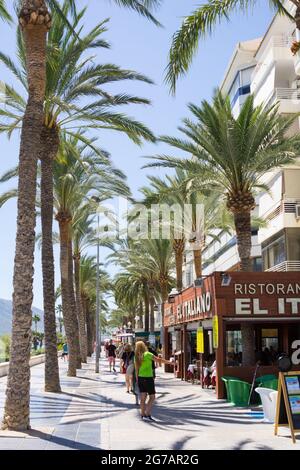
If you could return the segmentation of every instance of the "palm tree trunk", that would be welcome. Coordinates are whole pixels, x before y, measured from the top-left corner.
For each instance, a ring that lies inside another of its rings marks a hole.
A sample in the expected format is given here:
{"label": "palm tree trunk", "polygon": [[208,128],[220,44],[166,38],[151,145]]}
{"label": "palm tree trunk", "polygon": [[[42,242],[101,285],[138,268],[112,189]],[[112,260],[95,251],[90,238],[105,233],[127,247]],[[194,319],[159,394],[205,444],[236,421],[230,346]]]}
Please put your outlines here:
{"label": "palm tree trunk", "polygon": [[145,292],[144,295],[144,330],[145,332],[149,332],[149,296],[147,292]]}
{"label": "palm tree trunk", "polygon": [[176,286],[178,291],[181,292],[182,288],[182,281],[183,261],[184,245],[184,241],[175,239],[173,241],[173,247],[175,254],[176,275]]}
{"label": "palm tree trunk", "polygon": [[59,368],[58,363],[56,326],[55,307],[55,286],[54,261],[52,235],[53,229],[53,161],[57,154],[59,142],[56,131],[44,127],[42,131],[40,159],[41,161],[41,213],[42,235],[42,262],[43,284],[44,318],[45,350],[45,391],[50,392],[60,392]]}
{"label": "palm tree trunk", "polygon": [[86,324],[87,336],[87,354],[90,358],[91,357],[93,353],[93,347],[92,328],[90,314],[88,308],[88,299],[82,295],[82,302],[85,315]]}
{"label": "palm tree trunk", "polygon": [[[243,212],[234,212],[234,220],[237,239],[237,244],[240,261],[240,267],[241,271],[250,272],[252,267],[251,262],[251,213],[250,210]],[[254,331],[253,324],[242,324],[241,326],[242,344],[242,360],[243,366],[255,365]]]}
{"label": "palm tree trunk", "polygon": [[150,298],[150,333],[153,334],[155,330],[155,315],[154,310],[155,300],[153,295],[151,295]]}
{"label": "palm tree trunk", "polygon": [[252,270],[251,259],[251,244],[252,246],[251,237],[251,214],[250,209],[249,211],[239,212],[234,212],[234,219],[237,242],[238,251],[240,259],[240,267],[241,271],[248,272]]}
{"label": "palm tree trunk", "polygon": [[69,286],[68,277],[69,271],[68,267],[69,259],[68,251],[69,229],[69,225],[71,221],[71,217],[67,214],[59,213],[56,217],[59,223],[60,241],[60,260],[61,282],[61,291],[64,326],[67,340],[69,355],[68,372],[68,376],[76,376],[77,360],[79,352],[79,345],[77,345],[76,336],[76,332],[78,332],[78,324],[76,316],[72,310],[71,311],[69,296]]}
{"label": "palm tree trunk", "polygon": [[85,317],[82,302],[80,291],[80,254],[75,254],[73,258],[74,258],[74,268],[75,288],[76,310],[77,310],[79,327],[79,336],[81,359],[84,364],[87,362],[87,337]]}
{"label": "palm tree trunk", "polygon": [[[39,3],[39,7],[28,0],[22,0],[19,19],[23,34],[25,47],[28,87],[28,99],[22,126],[19,160],[18,207],[16,243],[13,284],[13,306],[12,337],[10,361],[6,392],[6,398],[3,421],[3,427],[18,430],[24,430],[29,428],[30,422],[29,416],[30,412],[30,370],[29,363],[31,347],[32,306],[33,294],[33,272],[36,216],[35,208],[38,150],[39,150],[43,115],[43,103],[45,94],[46,50],[46,38],[51,20],[43,0]],[[38,12],[39,24],[34,21]],[[29,5],[30,9],[25,10]]]}
{"label": "palm tree trunk", "polygon": [[75,338],[77,349],[77,369],[81,369],[81,360],[79,336],[79,323],[78,312],[76,306],[75,296],[74,289],[74,284],[73,261],[73,256],[72,239],[73,238],[69,237],[68,244],[68,284],[69,302],[70,308],[73,313],[76,326],[75,333]]}
{"label": "palm tree trunk", "polygon": [[194,251],[194,265],[196,278],[201,278],[202,274],[202,251],[201,249],[197,250],[199,249],[195,250]]}

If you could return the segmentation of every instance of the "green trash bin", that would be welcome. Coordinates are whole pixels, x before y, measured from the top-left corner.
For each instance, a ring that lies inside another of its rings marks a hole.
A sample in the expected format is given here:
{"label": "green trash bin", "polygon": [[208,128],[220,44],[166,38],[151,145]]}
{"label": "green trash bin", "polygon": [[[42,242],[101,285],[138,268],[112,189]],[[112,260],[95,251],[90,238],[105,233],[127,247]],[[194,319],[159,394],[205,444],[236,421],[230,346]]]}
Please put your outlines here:
{"label": "green trash bin", "polygon": [[275,378],[267,380],[263,380],[265,381],[259,383],[258,386],[261,387],[267,388],[275,390],[278,390],[278,380],[275,376]]}
{"label": "green trash bin", "polygon": [[229,379],[228,382],[229,391],[230,395],[230,401],[233,405],[238,406],[248,406],[248,402],[251,388],[251,384],[247,382],[237,379]]}
{"label": "green trash bin", "polygon": [[231,402],[230,390],[229,388],[228,381],[231,379],[235,380],[236,378],[237,377],[229,376],[222,376],[221,378],[224,382],[225,383],[226,393],[227,401],[230,402]]}
{"label": "green trash bin", "polygon": [[264,375],[256,378],[255,382],[258,384],[264,384],[262,383],[267,382],[274,379],[277,379],[277,376],[274,374],[266,374],[268,375]]}

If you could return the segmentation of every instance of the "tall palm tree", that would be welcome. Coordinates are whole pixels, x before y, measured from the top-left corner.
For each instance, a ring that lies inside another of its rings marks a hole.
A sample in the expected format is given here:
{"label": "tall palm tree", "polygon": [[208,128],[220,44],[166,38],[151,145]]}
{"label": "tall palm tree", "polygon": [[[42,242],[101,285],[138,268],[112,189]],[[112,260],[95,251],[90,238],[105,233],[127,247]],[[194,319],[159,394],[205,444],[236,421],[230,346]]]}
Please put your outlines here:
{"label": "tall palm tree", "polygon": [[56,212],[55,217],[59,224],[60,241],[61,285],[64,322],[69,348],[69,364],[68,375],[72,376],[76,375],[76,368],[80,354],[78,328],[78,319],[76,313],[76,304],[74,292],[73,260],[72,225],[76,226],[76,220],[81,217],[85,210],[91,209],[92,205],[89,199],[95,191],[100,198],[105,199],[117,194],[128,195],[129,190],[123,180],[123,175],[111,165],[107,155],[103,156],[103,151],[97,151],[95,145],[92,153],[76,136],[65,139],[60,148],[60,155],[54,162],[54,204]]}
{"label": "tall palm tree", "polygon": [[6,398],[3,421],[3,427],[15,429],[27,429],[29,425],[29,408],[30,374],[29,360],[30,356],[32,314],[31,315],[34,250],[34,244],[36,180],[37,164],[43,118],[43,106],[45,94],[46,76],[46,39],[51,23],[51,18],[44,1],[36,2],[29,0],[22,0],[19,15],[19,22],[24,40],[24,52],[26,59],[28,90],[27,102],[22,125],[19,162],[18,207],[15,261],[14,260],[12,346],[6,393]]}
{"label": "tall palm tree", "polygon": [[[82,267],[81,262],[82,252],[89,247],[95,246],[99,240],[100,246],[104,246],[107,248],[113,248],[112,242],[108,239],[101,237],[97,241],[97,234],[93,228],[93,217],[92,215],[93,207],[83,205],[74,214],[72,227],[73,245],[74,275],[76,305],[78,317],[79,329],[79,336],[81,356],[82,362],[87,362],[88,345],[87,340],[86,318],[85,311],[83,307],[83,299],[80,287],[81,271]],[[85,257],[84,267],[87,266],[88,259]],[[86,271],[91,275],[91,269]],[[89,283],[93,281],[88,278]]]}
{"label": "tall palm tree", "polygon": [[76,305],[79,327],[79,337],[81,358],[82,362],[87,363],[87,358],[88,348],[87,337],[86,322],[80,290],[80,267],[82,251],[86,243],[89,244],[89,240],[92,234],[92,229],[91,225],[92,221],[90,217],[90,211],[85,207],[79,209],[79,213],[77,215],[77,220],[73,222],[72,232],[73,234],[73,249],[74,271],[75,291]]}
{"label": "tall palm tree", "polygon": [[111,257],[121,266],[122,270],[116,278],[114,287],[116,303],[121,306],[124,301],[129,305],[137,307],[142,299],[144,305],[145,323],[144,328],[146,332],[154,333],[154,307],[155,299],[159,297],[163,304],[167,299],[170,286],[173,284],[171,273],[173,267],[172,242],[167,239],[159,239],[155,240],[145,239],[128,241],[123,250],[118,250],[116,254]]}
{"label": "tall palm tree", "polygon": [[166,156],[160,156],[154,157],[156,162],[146,166],[160,166],[181,168],[189,172],[190,179],[201,185],[202,181],[208,186],[224,195],[228,209],[233,215],[241,266],[242,271],[249,271],[251,267],[250,259],[251,241],[251,213],[255,206],[254,188],[267,189],[260,181],[265,173],[283,165],[293,162],[297,155],[300,139],[298,135],[291,137],[286,137],[286,133],[296,118],[278,116],[276,105],[265,111],[262,106],[254,107],[252,96],[248,97],[238,117],[233,116],[229,99],[218,91],[214,96],[212,105],[205,101],[199,107],[190,103],[189,108],[195,119],[195,123],[188,119],[183,120],[184,126],[179,128],[184,135],[185,139],[164,136],[160,140],[173,147],[187,152],[191,158],[178,158]]}
{"label": "tall palm tree", "polygon": [[35,330],[37,333],[37,324],[41,319],[39,315],[35,314],[36,315],[33,315],[32,319],[35,324]]}
{"label": "tall palm tree", "polygon": [[[91,356],[93,352],[93,348],[95,337],[95,326],[96,304],[96,289],[97,265],[94,257],[85,255],[81,257],[80,264],[80,292],[84,315],[86,323],[88,350],[88,355]],[[100,282],[100,289],[101,293],[108,293],[111,289],[111,282],[106,272],[102,268],[99,270]],[[105,313],[108,307],[103,295],[101,295],[101,300],[100,307],[101,305],[100,323],[102,328],[107,325],[107,322]]]}
{"label": "tall palm tree", "polygon": [[[268,189],[261,182],[261,178],[265,173],[283,165],[293,162],[299,152],[300,136],[286,137],[286,133],[294,121],[295,117],[289,118],[278,115],[276,105],[265,111],[262,106],[254,108],[252,96],[248,97],[238,117],[233,117],[229,98],[223,98],[221,93],[217,92],[211,104],[203,100],[201,107],[191,104],[189,108],[195,119],[195,123],[188,119],[184,119],[184,126],[179,128],[186,138],[162,137],[162,141],[177,149],[187,152],[191,158],[176,158],[169,156],[155,156],[156,162],[149,165],[181,168],[189,172],[192,180],[201,182],[205,181],[215,191],[219,191],[225,198],[228,210],[233,214],[241,271],[251,271],[251,213],[255,206],[254,189],[258,188],[264,190]],[[246,366],[253,361],[253,349],[249,341],[250,333],[250,328],[244,327],[243,338],[243,361]]]}
{"label": "tall palm tree", "polygon": [[[47,3],[57,11],[61,11],[57,0],[19,0],[20,7],[18,15],[20,27],[24,38],[24,54],[26,58],[26,66],[28,89],[28,95],[26,109],[22,123],[19,166],[18,209],[15,260],[14,265],[14,282],[12,342],[12,352],[6,392],[6,398],[3,421],[3,427],[15,429],[27,429],[29,425],[29,409],[30,375],[29,361],[31,340],[30,336],[31,324],[32,285],[34,254],[35,204],[37,162],[41,146],[40,143],[44,113],[43,107],[45,97],[46,75],[46,50],[47,34],[51,26],[51,16],[47,7]],[[158,0],[145,0],[141,2],[134,0],[115,0],[119,4],[134,9],[151,20],[155,21],[148,9],[157,4]],[[2,17],[7,17],[4,0],[0,2]],[[69,0],[70,5],[74,8],[75,0]]]}
{"label": "tall palm tree", "polygon": [[[199,44],[199,40],[203,39],[212,32],[223,19],[228,20],[233,13],[237,11],[247,12],[252,7],[258,3],[257,0],[207,0],[207,2],[199,6],[197,5],[195,10],[185,18],[179,30],[173,36],[172,42],[169,54],[169,62],[167,68],[166,80],[173,92],[175,92],[177,79],[188,71]],[[289,0],[290,6],[294,5],[296,8],[294,16],[288,11],[285,0],[269,0],[270,7],[280,14],[285,15],[294,22],[297,30],[300,31],[300,0]]]}
{"label": "tall palm tree", "polygon": [[[53,23],[48,39],[47,69],[46,78],[46,93],[44,105],[44,121],[42,130],[39,155],[41,162],[41,208],[42,230],[42,257],[46,344],[46,362],[45,387],[47,391],[59,391],[58,368],[56,356],[54,284],[54,267],[52,241],[53,205],[53,184],[52,177],[54,160],[57,154],[62,131],[74,135],[76,126],[111,129],[124,132],[136,143],[140,143],[142,138],[154,141],[154,136],[145,126],[119,113],[110,111],[111,108],[132,103],[148,103],[148,100],[128,95],[111,95],[104,88],[107,84],[115,81],[135,79],[150,82],[146,77],[131,71],[121,69],[111,64],[90,66],[89,63],[93,57],[83,57],[86,52],[97,47],[108,47],[108,43],[100,38],[105,29],[103,21],[79,40],[74,37],[71,30],[66,28],[63,17],[57,12],[53,15]],[[7,119],[1,130],[10,133],[18,128],[22,120],[23,109],[25,102],[22,96],[8,85],[7,90],[8,109],[2,113]],[[3,54],[0,57],[4,63],[17,77],[27,92],[24,46],[22,36],[17,35],[18,52],[21,62],[19,67]],[[70,1],[66,0],[62,8],[62,16],[68,18],[73,30],[82,28],[79,23],[85,14],[84,10],[75,15],[75,19],[70,18]],[[91,102],[79,107],[80,99],[92,98]],[[95,95],[101,99],[95,101]]]}

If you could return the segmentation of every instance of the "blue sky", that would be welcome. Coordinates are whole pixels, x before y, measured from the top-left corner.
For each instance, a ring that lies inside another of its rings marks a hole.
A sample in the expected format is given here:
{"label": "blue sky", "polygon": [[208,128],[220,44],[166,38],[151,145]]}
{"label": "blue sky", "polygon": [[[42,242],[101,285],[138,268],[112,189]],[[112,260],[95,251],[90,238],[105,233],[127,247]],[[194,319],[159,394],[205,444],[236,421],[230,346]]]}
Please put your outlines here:
{"label": "blue sky", "polygon": [[[165,68],[167,63],[167,56],[172,34],[178,27],[183,17],[191,11],[200,3],[194,0],[165,0],[157,15],[164,27],[159,28],[132,12],[117,7],[108,0],[79,0],[78,4],[82,7],[88,5],[88,11],[86,15],[86,28],[90,28],[103,19],[110,18],[105,36],[112,46],[110,50],[100,50],[95,61],[114,63],[124,68],[133,69],[148,76],[154,80],[155,86],[139,83],[125,83],[120,87],[115,87],[112,91],[119,90],[149,98],[152,102],[152,106],[132,106],[127,109],[127,113],[144,122],[157,134],[176,134],[180,119],[187,115],[186,104],[190,102],[200,103],[202,99],[210,99],[214,89],[220,82],[237,42],[263,36],[272,17],[267,2],[263,1],[246,15],[235,14],[229,23],[225,22],[218,26],[214,34],[201,43],[198,53],[187,77],[179,81],[176,96],[172,97],[163,81]],[[153,155],[167,150],[162,144],[146,144],[140,148],[131,143],[125,136],[110,132],[100,132],[97,136],[102,147],[111,153],[114,163],[126,173],[129,185],[134,196],[138,196],[138,189],[147,182],[146,175],[153,171],[158,175],[160,170],[140,170],[143,164],[142,155]],[[10,299],[12,294],[13,261],[14,257],[16,221],[16,201],[10,201],[0,211],[0,232],[1,268],[0,298]],[[0,135],[0,175],[18,162],[19,137],[17,133],[9,142],[5,135]],[[14,57],[15,49],[15,28],[1,24],[0,38],[1,50]],[[36,252],[34,292],[34,306],[43,308],[40,257],[40,252],[37,247]],[[14,80],[0,63],[0,79],[14,85]],[[13,186],[13,184],[1,186],[1,193]],[[57,268],[59,263],[57,247],[55,252]],[[59,283],[59,274],[57,269],[56,276],[57,286]]]}

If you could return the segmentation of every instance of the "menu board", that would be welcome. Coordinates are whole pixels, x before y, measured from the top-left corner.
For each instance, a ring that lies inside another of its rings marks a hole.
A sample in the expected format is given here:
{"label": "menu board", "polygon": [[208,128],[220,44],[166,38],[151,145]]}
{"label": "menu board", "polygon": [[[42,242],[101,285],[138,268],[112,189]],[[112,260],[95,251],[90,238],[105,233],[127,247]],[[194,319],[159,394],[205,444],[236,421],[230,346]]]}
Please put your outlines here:
{"label": "menu board", "polygon": [[296,375],[285,375],[284,377],[289,403],[291,413],[293,422],[294,429],[300,429],[300,375],[294,374]]}
{"label": "menu board", "polygon": [[279,373],[278,392],[275,426],[275,436],[278,432],[278,427],[283,426],[288,426],[291,431],[291,435],[294,443],[296,442],[295,437],[295,432],[300,433],[300,372],[296,371],[295,372]]}

